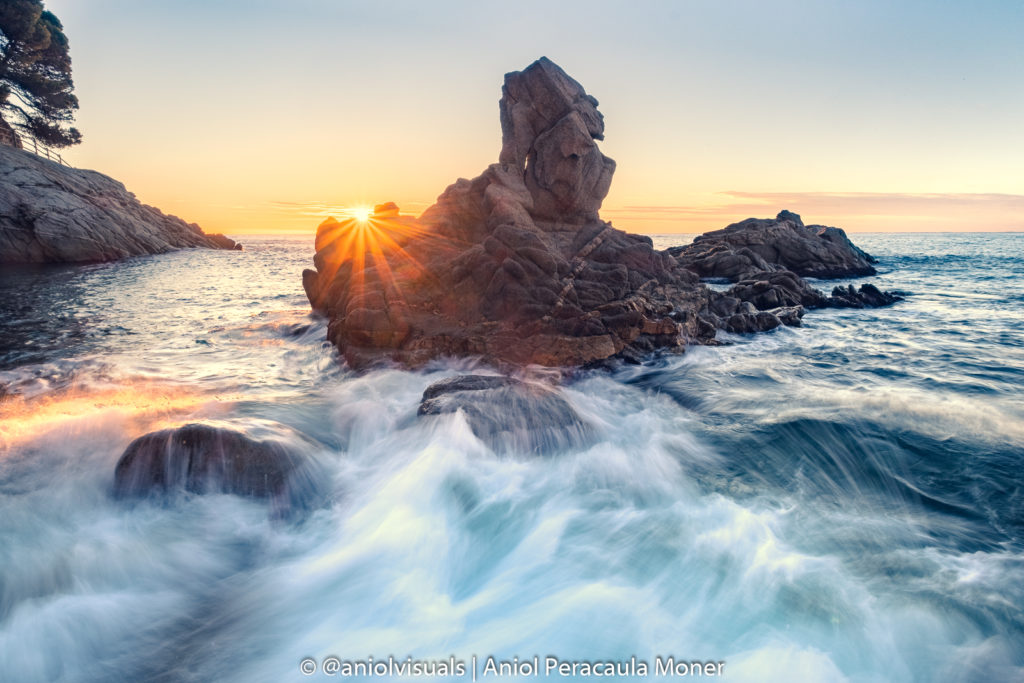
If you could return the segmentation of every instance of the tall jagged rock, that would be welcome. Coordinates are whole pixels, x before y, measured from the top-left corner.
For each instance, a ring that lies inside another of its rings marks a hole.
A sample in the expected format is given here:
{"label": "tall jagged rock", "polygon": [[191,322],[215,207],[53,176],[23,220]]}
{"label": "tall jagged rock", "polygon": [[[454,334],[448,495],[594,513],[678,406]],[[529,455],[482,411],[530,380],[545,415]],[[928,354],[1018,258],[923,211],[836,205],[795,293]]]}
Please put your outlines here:
{"label": "tall jagged rock", "polygon": [[499,105],[503,144],[498,163],[519,170],[525,169],[524,183],[532,200],[531,213],[532,217],[565,222],[584,222],[597,219],[598,210],[610,187],[615,162],[602,154],[594,140],[603,140],[604,118],[597,109],[598,101],[586,93],[582,86],[549,60],[543,57],[524,71],[507,74]]}
{"label": "tall jagged rock", "polygon": [[604,136],[604,122],[594,98],[549,59],[542,58],[520,72],[507,73],[499,106],[503,142],[499,160],[474,179],[458,179],[418,219],[399,215],[393,204],[378,206],[369,220],[326,221],[317,229],[315,267],[302,276],[312,306],[329,318],[328,337],[355,367],[385,358],[415,366],[437,357],[474,355],[499,363],[575,366],[615,356],[636,357],[658,348],[679,349],[689,343],[712,343],[718,329],[745,332],[798,323],[803,312],[799,294],[774,309],[762,310],[749,301],[711,291],[700,282],[700,275],[671,253],[655,250],[649,237],[625,233],[597,216],[609,188],[615,165],[596,145]]}

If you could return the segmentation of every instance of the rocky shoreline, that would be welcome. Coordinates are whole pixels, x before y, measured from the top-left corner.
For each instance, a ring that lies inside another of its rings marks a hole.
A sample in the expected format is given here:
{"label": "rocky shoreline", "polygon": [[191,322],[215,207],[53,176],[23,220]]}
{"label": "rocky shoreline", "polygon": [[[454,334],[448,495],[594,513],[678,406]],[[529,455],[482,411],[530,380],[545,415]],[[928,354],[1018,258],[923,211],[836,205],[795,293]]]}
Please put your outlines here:
{"label": "rocky shoreline", "polygon": [[242,246],[220,234],[205,234],[198,225],[164,213],[154,207],[143,204],[118,181],[94,171],[71,168],[6,145],[0,145],[0,264],[80,263],[101,262],[134,256],[162,253],[182,248],[203,248],[240,250]]}
{"label": "rocky shoreline", "polygon": [[[598,212],[611,183],[616,163],[602,154],[596,142],[603,139],[605,125],[596,100],[548,58],[542,58],[522,71],[506,74],[499,107],[503,142],[499,160],[476,178],[454,182],[419,218],[401,215],[394,204],[380,205],[369,220],[326,221],[317,229],[315,269],[303,272],[303,283],[313,309],[329,319],[328,337],[354,368],[389,360],[413,368],[439,357],[478,356],[496,365],[580,366],[615,357],[637,359],[658,349],[679,351],[689,344],[715,344],[718,330],[744,333],[797,324],[808,308],[889,305],[900,298],[870,285],[821,293],[802,278],[852,277],[873,274],[872,258],[852,244],[841,229],[803,224],[799,216],[784,210],[774,219],[750,219],[698,237],[693,244],[659,252],[648,237],[626,233],[600,219]],[[736,284],[726,292],[713,291],[701,278],[724,278]]]}
{"label": "rocky shoreline", "polygon": [[[385,361],[415,367],[444,356],[477,356],[507,372],[531,364],[561,368],[598,365],[614,358],[637,362],[656,350],[682,351],[687,344],[716,344],[718,332],[749,333],[798,324],[808,308],[886,306],[901,298],[864,283],[859,289],[836,287],[829,296],[803,278],[847,278],[873,274],[875,259],[855,246],[839,228],[803,224],[800,215],[784,210],[773,219],[749,219],[698,237],[689,245],[656,251],[650,238],[620,231],[597,216],[616,165],[596,148],[604,127],[595,99],[550,61],[542,58],[522,72],[507,74],[500,107],[504,143],[499,160],[475,179],[457,181],[420,217],[403,216],[393,203],[378,205],[369,220],[323,221],[316,234],[315,270],[305,270],[302,281],[313,309],[329,318],[328,337],[354,368]],[[256,439],[228,425],[191,424],[146,434],[130,444],[116,465],[114,492],[121,499],[176,491],[223,492],[270,500],[274,511],[304,509],[315,496],[307,482],[308,456],[283,448],[278,441]],[[454,376],[434,383],[423,392],[416,414],[421,421],[461,413],[474,435],[497,453],[545,455],[592,443],[595,430],[550,382],[487,374]],[[708,279],[733,283],[725,292],[707,286]]]}

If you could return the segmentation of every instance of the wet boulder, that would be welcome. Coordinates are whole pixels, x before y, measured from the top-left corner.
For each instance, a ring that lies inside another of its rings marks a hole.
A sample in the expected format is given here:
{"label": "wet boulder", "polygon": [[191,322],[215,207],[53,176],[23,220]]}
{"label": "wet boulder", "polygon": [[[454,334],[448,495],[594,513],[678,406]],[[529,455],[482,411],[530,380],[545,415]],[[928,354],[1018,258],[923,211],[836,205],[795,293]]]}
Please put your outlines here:
{"label": "wet boulder", "polygon": [[115,468],[114,495],[119,498],[185,491],[196,493],[224,493],[269,500],[276,511],[285,512],[297,507],[306,507],[320,495],[323,474],[308,455],[278,438],[255,438],[233,428],[201,423],[192,423],[179,427],[150,432],[134,440],[123,453]]}
{"label": "wet boulder", "polygon": [[834,287],[831,295],[828,299],[828,306],[839,308],[862,308],[887,306],[904,299],[901,293],[885,291],[881,291],[875,286],[869,283],[864,283],[856,290],[853,285],[849,285],[845,288],[841,287]]}
{"label": "wet boulder", "polygon": [[593,440],[594,430],[557,391],[548,385],[499,376],[464,375],[437,381],[425,390],[418,411],[419,416],[435,416],[462,412],[473,433],[496,452],[546,454],[586,445]]}

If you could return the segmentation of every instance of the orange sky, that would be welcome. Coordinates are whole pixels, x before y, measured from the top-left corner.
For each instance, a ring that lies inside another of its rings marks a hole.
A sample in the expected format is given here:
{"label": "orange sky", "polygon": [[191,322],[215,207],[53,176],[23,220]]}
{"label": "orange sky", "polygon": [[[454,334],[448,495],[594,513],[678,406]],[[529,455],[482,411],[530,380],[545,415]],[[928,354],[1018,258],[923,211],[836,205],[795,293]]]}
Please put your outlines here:
{"label": "orange sky", "polygon": [[695,2],[683,12],[677,3],[624,3],[597,11],[588,3],[519,3],[515,7],[463,2],[384,2],[370,6],[314,0],[281,0],[159,3],[154,0],[48,0],[47,6],[63,20],[71,45],[84,143],[65,154],[77,166],[96,169],[123,181],[141,199],[217,233],[312,231],[321,220],[344,206],[395,201],[405,212],[420,213],[457,177],[474,177],[497,158],[500,142],[497,102],[504,72],[523,68],[545,53],[598,97],[607,122],[603,151],[619,163],[602,215],[620,228],[645,233],[698,232],[788,208],[806,219],[858,231],[1024,230],[1024,89],[1019,87],[1024,58],[1018,31],[1024,17],[1019,2],[954,8],[927,3],[824,3],[812,10],[801,3]]}

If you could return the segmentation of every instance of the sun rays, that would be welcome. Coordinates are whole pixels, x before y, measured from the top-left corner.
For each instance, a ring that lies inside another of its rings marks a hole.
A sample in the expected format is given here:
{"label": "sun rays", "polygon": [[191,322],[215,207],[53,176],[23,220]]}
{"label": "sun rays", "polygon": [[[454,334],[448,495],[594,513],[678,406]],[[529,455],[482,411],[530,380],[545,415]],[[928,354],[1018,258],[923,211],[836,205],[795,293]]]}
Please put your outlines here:
{"label": "sun rays", "polygon": [[324,282],[333,283],[338,273],[343,267],[350,268],[346,288],[352,297],[363,297],[375,293],[381,295],[389,304],[406,300],[401,288],[425,272],[423,266],[405,250],[405,246],[413,239],[430,235],[413,217],[400,215],[396,205],[389,203],[370,208],[363,206],[347,207],[338,212],[344,220],[327,219],[318,228],[316,242],[317,256],[323,259],[321,271]]}

